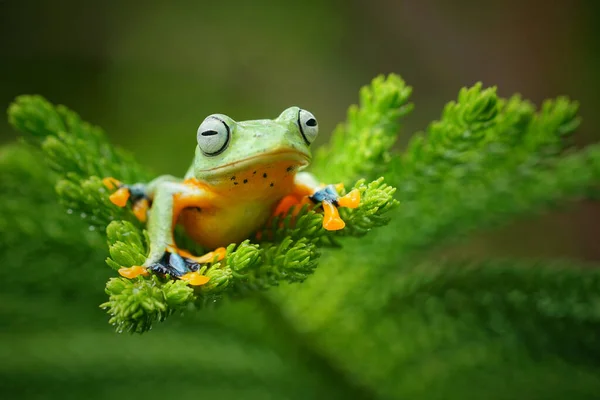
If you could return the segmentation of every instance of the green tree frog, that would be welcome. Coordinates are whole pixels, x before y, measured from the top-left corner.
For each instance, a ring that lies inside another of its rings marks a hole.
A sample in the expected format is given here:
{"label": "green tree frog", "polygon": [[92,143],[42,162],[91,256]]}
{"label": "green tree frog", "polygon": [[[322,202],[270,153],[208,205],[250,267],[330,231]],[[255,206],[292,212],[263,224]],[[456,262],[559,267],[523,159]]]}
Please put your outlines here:
{"label": "green tree frog", "polygon": [[[115,192],[110,195],[111,202],[121,207],[131,204],[136,217],[147,224],[150,242],[149,254],[142,266],[123,267],[119,271],[120,275],[131,279],[151,272],[185,280],[191,285],[203,285],[209,280],[198,272],[200,264],[222,259],[226,255],[224,246],[242,241],[261,228],[272,216],[285,213],[294,205],[305,204],[322,205],[324,213],[323,227],[328,230],[343,229],[345,224],[340,217],[336,207],[358,207],[361,195],[356,189],[341,198],[334,185],[320,185],[312,174],[300,171],[309,165],[311,158],[310,145],[318,135],[318,123],[313,113],[297,107],[290,107],[273,120],[256,120],[237,122],[223,114],[211,114],[199,125],[194,160],[183,179],[170,176],[161,176],[146,184],[125,185],[111,177],[104,179],[104,184]],[[212,251],[200,257],[177,247],[172,230],[178,224],[183,225],[187,234],[196,242]]]}

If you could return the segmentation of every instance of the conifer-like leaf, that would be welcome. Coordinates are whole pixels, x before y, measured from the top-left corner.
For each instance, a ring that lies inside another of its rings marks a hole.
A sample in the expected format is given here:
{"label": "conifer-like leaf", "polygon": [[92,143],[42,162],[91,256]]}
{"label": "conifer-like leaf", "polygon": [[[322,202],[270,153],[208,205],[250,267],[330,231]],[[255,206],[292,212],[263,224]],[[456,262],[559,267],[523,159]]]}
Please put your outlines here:
{"label": "conifer-like leaf", "polygon": [[44,153],[46,164],[60,177],[55,187],[62,202],[72,213],[86,217],[91,225],[103,231],[111,221],[124,219],[137,222],[130,209],[120,209],[108,200],[109,193],[101,182],[103,177],[113,177],[125,182],[148,181],[151,176],[146,170],[138,165],[131,155],[110,145],[101,129],[84,121],[74,112],[63,106],[55,106],[40,96],[19,96],[8,110],[9,120],[14,127],[22,132],[25,138],[40,145]]}
{"label": "conifer-like leaf", "polygon": [[348,111],[346,122],[337,126],[333,133],[330,144],[319,149],[316,153],[312,168],[320,179],[332,182],[343,182],[350,185],[360,178],[372,179],[382,175],[387,170],[387,166],[392,157],[390,150],[396,139],[399,132],[399,120],[410,112],[413,106],[408,100],[412,91],[398,75],[391,74],[387,77],[382,75],[375,78],[370,85],[363,87],[360,92],[360,104],[351,106]]}
{"label": "conifer-like leaf", "polygon": [[[495,398],[499,399],[529,397],[529,393],[545,393],[544,398],[559,398],[575,391],[590,395],[599,385],[597,378],[581,376],[584,366],[596,362],[600,349],[596,333],[600,325],[599,269],[569,261],[533,261],[517,260],[430,262],[394,266],[393,256],[380,263],[388,268],[377,271],[355,268],[341,280],[334,279],[348,264],[337,265],[334,277],[328,273],[318,282],[308,282],[289,293],[278,292],[275,298],[300,329],[317,338],[317,346],[325,350],[364,385],[375,389],[378,398],[438,398],[434,393],[444,393],[444,398],[460,399]],[[489,388],[506,381],[507,385],[497,395]],[[319,312],[313,311],[315,295],[320,299]],[[339,257],[346,263],[357,254]],[[368,290],[372,282],[378,282],[377,290]],[[322,282],[328,282],[326,293]],[[365,363],[371,366],[367,372],[364,367]],[[553,381],[551,390],[545,386]],[[521,379],[526,374],[532,379]],[[472,385],[476,376],[478,384]]]}
{"label": "conifer-like leaf", "polygon": [[389,212],[400,204],[393,196],[396,190],[395,188],[384,183],[384,179],[380,178],[367,185],[364,179],[357,182],[354,187],[360,191],[361,197],[361,203],[359,207],[355,209],[342,208],[340,212],[346,224],[344,230],[339,231],[339,235],[349,235],[359,237],[363,236],[373,228],[383,226],[388,224],[390,220]]}
{"label": "conifer-like leaf", "polygon": [[106,292],[109,296],[109,301],[99,306],[106,310],[111,317],[109,323],[115,326],[118,332],[142,333],[152,328],[153,323],[163,321],[174,312],[193,301],[194,297],[193,289],[183,281],[175,281],[161,282],[155,275],[148,279],[139,279],[131,280],[123,278],[112,278],[107,282]]}
{"label": "conifer-like leaf", "polygon": [[[362,201],[357,209],[339,208],[347,228],[336,233],[323,230],[320,208],[295,210],[270,222],[257,238],[228,246],[224,260],[202,266],[199,272],[211,278],[206,285],[194,288],[168,277],[148,276],[130,280],[117,277],[114,270],[99,268],[107,253],[101,235],[107,226],[108,263],[113,269],[143,263],[148,243],[143,227],[131,214],[110,204],[100,178],[111,175],[131,184],[151,177],[128,156],[110,146],[101,132],[64,107],[56,107],[36,95],[20,97],[9,109],[10,122],[41,150],[18,146],[0,149],[0,254],[4,289],[0,317],[14,324],[9,346],[0,349],[0,383],[24,390],[33,385],[54,388],[69,372],[68,389],[90,394],[89,377],[103,370],[97,379],[118,384],[118,393],[158,393],[169,371],[169,394],[191,381],[194,395],[243,393],[242,397],[436,399],[595,398],[600,389],[597,332],[600,325],[598,268],[571,260],[439,260],[434,248],[477,230],[506,223],[520,216],[531,216],[596,194],[600,177],[600,147],[596,144],[581,150],[569,149],[568,137],[580,123],[576,103],[564,97],[544,102],[540,109],[517,95],[505,99],[480,84],[464,89],[422,133],[415,135],[403,153],[391,152],[401,117],[410,110],[409,89],[398,76],[379,77],[361,91],[360,104],[349,109],[348,120],[337,128],[330,144],[318,152],[313,168],[321,180],[360,190]],[[175,313],[205,308],[144,337],[114,339],[92,323],[96,317],[87,305],[101,302],[98,291],[111,273],[103,306],[118,331],[144,332]],[[66,210],[57,208],[51,187],[55,185]],[[52,301],[73,315],[56,314]]]}
{"label": "conifer-like leaf", "polygon": [[107,260],[108,265],[117,270],[122,267],[130,267],[136,265],[143,265],[147,252],[143,243],[144,239],[140,234],[138,229],[132,224],[126,221],[115,221],[108,225],[106,232],[108,241],[110,257]]}

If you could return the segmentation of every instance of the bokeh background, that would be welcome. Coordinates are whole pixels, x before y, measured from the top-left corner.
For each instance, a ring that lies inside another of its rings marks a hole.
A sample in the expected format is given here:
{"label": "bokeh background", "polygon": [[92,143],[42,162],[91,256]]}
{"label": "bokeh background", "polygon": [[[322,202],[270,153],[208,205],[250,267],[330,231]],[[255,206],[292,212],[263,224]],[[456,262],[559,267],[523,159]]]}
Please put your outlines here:
{"label": "bokeh background", "polygon": [[[124,1],[88,1],[0,0],[0,103],[5,107],[17,94],[38,93],[76,109],[85,118],[104,127],[114,142],[134,152],[139,160],[160,173],[182,174],[193,154],[195,128],[206,115],[219,111],[239,120],[273,117],[290,104],[310,109],[319,119],[322,133],[317,144],[327,141],[328,132],[344,117],[348,105],[357,101],[357,89],[379,73],[397,72],[414,88],[415,112],[406,120],[402,144],[413,132],[424,129],[430,121],[438,117],[444,104],[455,97],[459,88],[481,80],[487,87],[497,85],[502,96],[518,92],[538,104],[544,99],[564,94],[580,101],[584,123],[577,136],[578,144],[596,140],[600,105],[598,71],[600,67],[599,8],[593,1],[507,1],[485,4],[472,1],[327,1],[311,0],[293,3],[263,0],[214,2],[202,1],[148,2]],[[600,257],[592,232],[600,215],[593,207],[584,205],[581,211],[538,222],[544,232],[551,230],[563,235],[557,241],[560,248],[588,257]],[[555,248],[537,240],[530,223],[522,237],[510,244],[522,252]],[[9,142],[16,137],[4,118],[0,120],[1,142]],[[513,234],[492,240],[512,240]],[[482,239],[477,247],[490,247]]]}
{"label": "bokeh background", "polygon": [[[487,86],[497,85],[502,96],[518,92],[538,104],[545,98],[565,94],[580,101],[584,122],[575,139],[578,146],[598,139],[600,120],[600,29],[599,6],[593,1],[433,1],[352,0],[283,2],[266,0],[244,1],[88,1],[0,0],[0,105],[5,109],[16,95],[36,93],[75,109],[86,119],[103,127],[113,142],[133,152],[140,161],[159,173],[183,174],[192,157],[197,126],[208,113],[223,112],[238,120],[274,117],[291,104],[311,110],[319,120],[322,132],[317,144],[325,142],[334,126],[344,119],[348,105],[357,101],[358,88],[380,73],[398,72],[414,89],[415,110],[405,122],[399,148],[416,132],[438,117],[444,104],[455,97],[460,87],[481,81]],[[39,302],[50,302],[44,297],[31,297],[22,289],[0,305],[7,317],[0,320],[0,352],[9,362],[0,361],[0,384],[12,398],[48,398],[49,394],[78,398],[89,390],[89,396],[115,398],[130,395],[152,398],[176,393],[184,397],[199,393],[197,386],[185,377],[214,382],[214,374],[199,378],[189,371],[181,354],[190,335],[201,324],[203,335],[210,329],[224,340],[220,349],[213,339],[206,355],[189,354],[192,366],[222,357],[232,360],[244,357],[246,364],[228,384],[213,390],[215,394],[254,397],[252,392],[235,392],[235,387],[246,388],[250,382],[273,386],[258,366],[252,378],[253,359],[242,355],[242,344],[269,333],[244,321],[234,328],[211,314],[176,321],[143,338],[113,337],[96,305],[104,299],[100,286],[89,284],[87,295],[75,290],[61,292],[60,306],[47,305],[42,313]],[[599,259],[600,210],[592,204],[579,204],[576,209],[519,222],[502,229],[475,236],[464,246],[448,250],[473,255],[495,254],[569,256],[591,260]],[[280,379],[281,393],[297,390],[299,398],[311,397],[304,385]],[[261,348],[260,359],[274,370],[287,368],[280,358]],[[4,118],[0,119],[0,143],[12,143],[17,137]],[[310,369],[314,360],[299,359],[308,380],[320,381],[319,370]],[[256,312],[249,305],[230,309],[233,316]],[[98,278],[100,282],[111,274],[107,267]],[[89,326],[84,335],[73,327]],[[166,349],[179,349],[170,355]]]}

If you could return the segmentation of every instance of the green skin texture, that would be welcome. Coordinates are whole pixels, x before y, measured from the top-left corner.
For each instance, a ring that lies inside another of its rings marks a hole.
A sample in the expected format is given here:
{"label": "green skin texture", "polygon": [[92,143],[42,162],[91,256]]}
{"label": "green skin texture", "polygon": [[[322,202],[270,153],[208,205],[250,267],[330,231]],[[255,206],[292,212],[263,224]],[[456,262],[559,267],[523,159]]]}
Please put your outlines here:
{"label": "green skin texture", "polygon": [[[304,139],[298,125],[299,107],[291,107],[283,111],[275,120],[254,120],[237,122],[225,115],[214,114],[230,127],[230,140],[226,149],[217,155],[207,156],[196,146],[195,156],[192,164],[183,179],[167,175],[161,176],[145,185],[145,194],[152,202],[147,225],[150,241],[150,252],[143,266],[147,267],[160,260],[168,246],[174,244],[172,233],[173,228],[174,195],[191,195],[199,199],[199,207],[218,207],[220,227],[225,230],[214,233],[219,237],[215,240],[225,246],[230,243],[227,232],[235,231],[237,235],[248,236],[263,225],[271,215],[274,207],[280,199],[290,193],[259,184],[258,179],[256,184],[232,186],[231,178],[237,174],[258,169],[261,176],[263,168],[268,168],[281,162],[297,166],[292,173],[287,173],[294,182],[309,187],[315,192],[319,190],[318,182],[310,173],[296,171],[307,166],[312,158],[309,146]],[[194,178],[208,187],[196,187],[184,184],[182,180]],[[243,194],[236,193],[237,187],[245,186]]]}

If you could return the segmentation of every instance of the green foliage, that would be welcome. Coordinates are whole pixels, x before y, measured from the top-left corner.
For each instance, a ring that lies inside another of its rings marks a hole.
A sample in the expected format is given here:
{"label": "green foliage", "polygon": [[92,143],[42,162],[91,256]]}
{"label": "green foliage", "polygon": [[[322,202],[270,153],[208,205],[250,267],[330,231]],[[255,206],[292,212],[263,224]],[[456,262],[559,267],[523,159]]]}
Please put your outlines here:
{"label": "green foliage", "polygon": [[126,221],[114,221],[108,225],[106,231],[109,247],[110,258],[107,259],[107,264],[111,267],[116,270],[124,266],[142,265],[146,258],[147,252],[144,245],[142,237],[134,225]]}
{"label": "green foliage", "polygon": [[110,145],[101,129],[84,121],[75,113],[64,106],[54,106],[40,96],[19,96],[8,110],[9,121],[15,128],[23,133],[25,138],[35,144],[39,144],[44,153],[49,169],[57,173],[60,178],[56,185],[56,189],[63,204],[74,213],[89,216],[90,224],[103,230],[113,219],[137,221],[130,210],[118,208],[108,200],[108,194],[100,179],[110,176],[126,182],[147,181],[151,176],[135,162],[131,155]]}
{"label": "green foliage", "polygon": [[[87,218],[58,206],[53,187],[58,177],[39,161],[42,155],[37,151],[23,145],[11,145],[0,148],[0,255],[2,268],[0,270],[4,286],[3,293],[61,293],[68,296],[78,286],[81,277],[71,272],[80,265],[86,265],[91,259],[101,263],[106,250],[104,241],[97,233]],[[96,279],[101,283],[108,278],[110,270],[95,267],[81,271],[92,280]],[[102,297],[98,296],[95,301],[101,301]]]}
{"label": "green foliage", "polygon": [[355,184],[354,188],[358,189],[361,195],[361,205],[356,209],[341,208],[340,212],[342,219],[346,222],[346,226],[344,230],[339,231],[339,235],[350,235],[359,237],[363,236],[374,227],[380,227],[388,224],[390,220],[388,212],[395,208],[400,203],[392,197],[396,191],[394,187],[388,185],[383,182],[384,178],[380,178],[365,185],[365,179],[360,180]]}
{"label": "green foliage", "polygon": [[[55,107],[39,96],[21,96],[9,108],[9,119],[14,126],[29,137],[32,142],[39,141],[51,169],[61,177],[55,188],[63,203],[70,211],[88,217],[92,227],[106,228],[110,255],[106,262],[114,269],[142,264],[147,253],[142,239],[143,235],[141,228],[129,210],[116,207],[108,199],[109,192],[102,183],[102,178],[110,176],[131,183],[142,181],[147,175],[130,156],[110,146],[100,129],[84,122],[73,112],[62,106]],[[229,287],[237,293],[263,289],[285,282],[302,282],[314,271],[319,255],[317,245],[326,234],[322,226],[322,216],[305,208],[295,224],[291,222],[292,216],[282,217],[286,222],[278,226],[280,219],[272,226],[277,232],[262,232],[272,240],[255,247],[246,242],[237,249],[230,245],[226,262],[203,267],[200,272],[210,278],[209,283],[200,289],[198,296],[175,296],[190,305],[195,301],[198,305],[221,298],[221,293]],[[150,328],[153,321],[161,321],[185,304],[169,302],[166,297],[173,289],[171,282],[150,277],[146,283],[127,284],[121,279],[110,281],[107,287],[110,301],[102,305],[111,316],[111,322],[121,331],[141,332]],[[398,203],[392,198],[394,190],[379,180],[365,187],[363,179],[356,185],[366,200],[359,208],[342,212],[350,224],[345,234],[364,235],[371,227],[382,226],[390,220],[383,215]],[[379,77],[373,84],[373,94],[366,89],[362,93],[366,109],[386,113],[386,121],[377,135],[388,135],[376,144],[382,154],[393,144],[394,119],[401,115],[396,109],[405,103],[396,99],[409,93],[400,78],[392,77],[388,83]],[[354,110],[364,118],[369,112]],[[357,158],[356,165],[366,161]],[[235,255],[241,249],[242,255]]]}
{"label": "green foliage", "polygon": [[397,159],[395,167],[406,191],[415,190],[432,183],[437,184],[449,179],[454,183],[463,183],[473,177],[479,179],[486,175],[509,169],[518,169],[522,173],[526,173],[525,169],[533,169],[549,162],[564,148],[563,137],[574,131],[580,122],[576,114],[578,105],[563,97],[546,101],[539,113],[535,114],[535,106],[516,95],[507,100],[498,98],[495,88],[481,90],[481,83],[469,89],[463,88],[460,93],[456,102],[450,102],[444,109],[441,120],[433,122],[427,130],[427,135],[420,133],[413,138],[402,158]]}
{"label": "green foliage", "polygon": [[397,216],[405,227],[395,239],[398,246],[425,249],[447,238],[461,236],[471,231],[507,222],[516,216],[542,212],[560,201],[581,199],[592,191],[598,178],[598,151],[596,145],[577,153],[563,155],[566,144],[563,139],[579,125],[580,120],[576,113],[578,105],[563,97],[546,101],[537,114],[534,106],[516,95],[507,100],[497,97],[495,88],[482,90],[480,83],[461,90],[456,102],[450,102],[444,109],[441,119],[430,124],[426,134],[420,132],[410,142],[406,151],[394,160],[387,180],[397,184],[402,205]]}
{"label": "green foliage", "polygon": [[[528,261],[522,260],[448,261],[401,263],[387,271],[365,271],[354,267],[351,276],[341,274],[348,262],[365,263],[370,257],[351,255],[342,257],[341,264],[315,282],[311,280],[301,287],[275,297],[276,304],[283,304],[284,312],[295,316],[296,328],[308,333],[337,365],[343,365],[362,385],[372,388],[380,398],[492,398],[496,399],[527,398],[539,392],[539,398],[564,398],[569,393],[581,393],[582,398],[589,398],[600,385],[598,377],[586,376],[585,372],[598,373],[599,342],[596,333],[600,323],[598,288],[600,277],[598,270],[572,262],[550,260]],[[313,300],[319,298],[319,308],[315,310]],[[377,291],[368,290],[377,281]],[[385,256],[394,258],[395,254],[388,252]],[[325,281],[328,293],[324,293]]]}
{"label": "green foliage", "polygon": [[387,165],[392,158],[390,151],[392,146],[395,142],[400,127],[399,120],[410,112],[414,106],[408,101],[412,91],[399,76],[391,74],[387,77],[381,76],[376,77],[370,85],[362,88],[360,92],[360,105],[354,105],[349,108],[346,122],[337,126],[332,135],[331,143],[319,149],[316,153],[313,168],[317,176],[324,180],[334,182],[342,181],[348,185],[361,178],[377,178],[386,171]]}
{"label": "green foliage", "polygon": [[150,329],[155,321],[163,321],[168,316],[194,299],[193,290],[183,281],[173,281],[161,282],[155,275],[147,279],[139,279],[131,280],[123,278],[112,278],[107,282],[106,291],[110,296],[108,302],[101,305],[102,308],[108,309],[111,316],[110,323],[116,326],[117,332],[130,332],[141,333]]}
{"label": "green foliage", "polygon": [[[530,262],[521,260],[474,262],[421,261],[433,248],[477,230],[509,222],[517,216],[528,216],[587,197],[600,182],[600,147],[593,145],[578,152],[566,150],[563,140],[579,123],[575,105],[564,98],[545,102],[539,112],[529,103],[515,96],[508,100],[498,98],[494,89],[482,90],[480,85],[461,90],[457,101],[448,103],[439,121],[431,123],[426,134],[417,135],[402,155],[395,159],[386,180],[398,186],[397,197],[401,205],[391,216],[394,225],[374,237],[366,253],[345,253],[321,260],[324,265],[333,264],[298,289],[271,294],[272,302],[281,305],[300,330],[306,331],[337,365],[344,365],[363,385],[373,388],[383,398],[437,398],[435,393],[453,393],[439,398],[516,398],[515,393],[543,393],[539,398],[558,398],[577,391],[584,398],[600,387],[598,379],[570,374],[555,378],[569,365],[589,365],[598,348],[592,332],[597,329],[596,270],[579,268],[575,262]],[[504,379],[515,384],[514,391],[498,385]],[[511,369],[526,370],[526,379],[511,373]],[[480,393],[472,387],[473,379],[483,383]],[[561,382],[549,387],[534,382]],[[589,371],[597,371],[598,363],[592,362]],[[319,298],[319,308],[314,310],[314,298]],[[361,264],[371,268],[351,268]]]}
{"label": "green foliage", "polygon": [[[402,117],[410,110],[409,89],[398,76],[379,77],[361,91],[360,107],[350,107],[347,121],[335,130],[330,144],[316,154],[313,170],[324,182],[342,181],[360,191],[362,199],[359,209],[339,209],[347,228],[338,232],[323,231],[321,210],[305,208],[273,220],[257,238],[228,246],[225,259],[206,266],[200,271],[211,278],[208,284],[194,289],[180,282],[154,277],[130,279],[116,278],[113,270],[98,268],[105,251],[99,228],[105,227],[110,252],[107,262],[112,269],[138,264],[145,258],[148,244],[141,226],[129,215],[109,207],[99,178],[110,174],[128,183],[146,179],[149,175],[126,156],[109,146],[99,132],[62,107],[55,108],[38,97],[21,97],[9,112],[11,122],[41,148],[53,172],[35,161],[41,154],[32,148],[10,147],[0,153],[1,190],[0,251],[8,296],[25,285],[27,293],[60,291],[66,299],[61,306],[97,321],[99,317],[89,311],[102,281],[113,272],[105,290],[109,297],[102,305],[118,331],[143,332],[171,315],[173,319],[148,335],[121,339],[93,336],[76,349],[98,359],[94,347],[101,346],[118,360],[129,351],[136,365],[114,366],[104,372],[114,380],[125,369],[138,371],[150,387],[169,373],[181,386],[202,380],[202,395],[223,394],[221,386],[241,388],[240,397],[435,399],[595,398],[600,388],[598,331],[600,327],[599,270],[574,260],[462,259],[439,257],[438,246],[475,232],[595,196],[600,178],[600,144],[578,150],[568,146],[569,137],[580,123],[576,103],[562,97],[544,102],[540,109],[516,95],[505,100],[480,84],[460,90],[457,100],[446,105],[440,118],[412,138],[406,150],[397,155],[391,151]],[[18,357],[1,353],[3,376],[16,378],[24,351]],[[54,332],[62,322],[49,313],[44,321],[45,332]],[[56,208],[50,188],[57,182],[57,192],[71,213]],[[42,345],[27,332],[15,342],[22,346]],[[32,275],[24,272],[42,257],[45,265]],[[120,389],[136,384],[119,378]],[[98,152],[106,152],[109,162],[99,161]],[[77,292],[78,303],[69,300]],[[185,320],[174,316],[186,312]]]}

